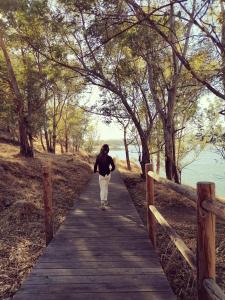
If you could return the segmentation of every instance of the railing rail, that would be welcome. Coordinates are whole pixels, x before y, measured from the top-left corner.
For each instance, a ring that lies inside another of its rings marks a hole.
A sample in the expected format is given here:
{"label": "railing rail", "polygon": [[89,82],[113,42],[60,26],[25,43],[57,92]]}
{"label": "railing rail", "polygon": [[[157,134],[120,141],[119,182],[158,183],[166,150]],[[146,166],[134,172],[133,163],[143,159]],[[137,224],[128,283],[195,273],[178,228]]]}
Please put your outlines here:
{"label": "railing rail", "polygon": [[160,213],[155,206],[151,205],[149,207],[150,212],[151,211],[155,218],[169,236],[172,242],[174,243],[181,254],[191,268],[192,270],[196,270],[196,258],[194,254],[186,245],[182,239],[170,225],[166,220]]}
{"label": "railing rail", "polygon": [[49,163],[45,164],[42,169],[43,177],[43,198],[44,202],[45,218],[45,228],[46,242],[46,246],[50,243],[52,239],[54,234],[53,229],[54,231],[53,224],[53,212],[52,185],[52,165],[50,161]]}
{"label": "railing rail", "polygon": [[[155,220],[161,225],[166,232],[190,267],[194,272],[197,271],[197,278],[198,300],[225,300],[225,294],[215,282],[215,266],[216,254],[215,241],[216,231],[215,220],[216,216],[225,220],[225,199],[219,197],[215,197],[215,184],[210,182],[197,182],[197,193],[194,188],[177,184],[160,177],[153,172],[153,166],[151,163],[146,165],[146,189],[147,211],[147,220],[149,235],[149,237],[152,241],[155,248],[156,246]],[[160,213],[154,205],[155,201],[154,196],[154,180],[159,181],[170,186],[171,188],[184,195],[195,202],[197,211],[197,218],[196,222],[198,227],[197,234],[197,256],[188,248],[182,239]]]}
{"label": "railing rail", "polygon": [[[156,181],[167,185],[174,190],[179,193],[187,197],[192,200],[197,205],[198,197],[196,189],[186,185],[181,185],[173,182],[167,179],[163,178],[156,174],[152,171],[148,171],[148,175]],[[219,217],[225,220],[225,198],[217,196],[216,196],[213,202],[211,199],[205,200],[202,204],[202,205],[207,211],[211,211],[217,215]]]}

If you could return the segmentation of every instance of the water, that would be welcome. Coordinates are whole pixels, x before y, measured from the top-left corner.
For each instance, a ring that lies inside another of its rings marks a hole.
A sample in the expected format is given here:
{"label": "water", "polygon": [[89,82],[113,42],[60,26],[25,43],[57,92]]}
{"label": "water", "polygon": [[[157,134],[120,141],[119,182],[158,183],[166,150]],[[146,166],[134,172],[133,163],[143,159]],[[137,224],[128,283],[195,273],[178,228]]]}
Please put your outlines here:
{"label": "water", "polygon": [[[198,181],[208,181],[215,182],[216,188],[216,194],[225,197],[225,160],[221,158],[221,156],[217,153],[213,147],[208,147],[201,152],[198,158],[194,162],[187,166],[182,170],[182,183],[190,185],[194,187]],[[120,159],[125,160],[125,153],[123,149],[119,150],[111,150],[110,155],[114,157],[118,157]],[[138,163],[138,154],[136,148],[131,146],[130,149],[130,158],[134,160]],[[164,171],[161,176],[165,177]]]}

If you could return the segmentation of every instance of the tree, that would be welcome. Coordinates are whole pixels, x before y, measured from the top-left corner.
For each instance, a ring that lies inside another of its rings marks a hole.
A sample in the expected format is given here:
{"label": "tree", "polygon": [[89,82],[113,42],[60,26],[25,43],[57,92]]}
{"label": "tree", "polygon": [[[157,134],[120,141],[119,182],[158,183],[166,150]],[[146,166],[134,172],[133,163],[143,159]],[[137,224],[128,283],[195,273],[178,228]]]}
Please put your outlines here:
{"label": "tree", "polygon": [[[196,72],[195,68],[188,59],[186,55],[182,50],[181,43],[183,39],[180,40],[175,34],[175,40],[171,40],[170,36],[175,33],[169,29],[165,32],[164,28],[167,28],[167,24],[158,22],[154,17],[154,13],[162,15],[168,15],[167,7],[172,5],[176,7],[176,9],[173,16],[178,17],[184,24],[184,26],[188,26],[188,24],[192,24],[197,28],[196,32],[200,34],[192,35],[197,38],[196,43],[203,45],[208,42],[210,51],[215,56],[217,56],[217,60],[221,66],[222,73],[224,71],[223,66],[225,27],[224,7],[221,4],[221,22],[222,20],[221,33],[215,30],[220,14],[218,7],[215,7],[219,2],[202,2],[198,3],[194,0],[192,4],[189,1],[186,5],[180,1],[171,2],[165,5],[159,5],[157,9],[150,11],[150,13],[146,13],[144,9],[138,3],[133,0],[126,0],[126,2],[130,8],[134,11],[139,23],[145,24],[154,30],[160,36],[165,40],[181,63],[197,81],[218,97],[225,100],[225,96],[224,91],[221,90],[221,84],[218,85],[218,71],[219,67],[217,62],[213,68],[211,65],[210,71],[214,71],[214,77],[206,78],[203,73]],[[189,31],[185,39],[190,39],[190,33]],[[193,13],[195,7],[199,8],[196,13]],[[208,21],[208,15],[210,14],[212,21]],[[222,33],[221,41],[219,37]]]}
{"label": "tree", "polygon": [[24,100],[18,84],[18,82],[9,55],[8,51],[5,44],[2,31],[0,31],[0,47],[3,53],[7,70],[8,74],[8,78],[10,87],[14,95],[14,101],[18,117],[19,128],[20,150],[21,155],[31,157],[33,157],[33,151],[32,144],[30,144],[28,139],[29,135],[29,128],[28,121],[25,114],[24,109],[25,109],[24,104]]}

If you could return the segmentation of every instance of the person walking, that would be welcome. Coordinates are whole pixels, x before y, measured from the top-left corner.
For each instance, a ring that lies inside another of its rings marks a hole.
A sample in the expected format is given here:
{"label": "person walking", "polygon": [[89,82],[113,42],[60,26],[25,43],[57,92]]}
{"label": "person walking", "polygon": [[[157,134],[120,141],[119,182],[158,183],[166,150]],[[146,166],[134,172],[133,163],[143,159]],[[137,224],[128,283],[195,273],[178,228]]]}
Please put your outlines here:
{"label": "person walking", "polygon": [[101,148],[100,152],[97,157],[96,160],[94,167],[94,173],[99,172],[99,179],[100,191],[101,209],[104,210],[109,205],[108,200],[108,186],[110,181],[111,175],[111,171],[112,173],[115,169],[115,165],[113,160],[111,156],[108,155],[109,151],[109,146],[105,143]]}

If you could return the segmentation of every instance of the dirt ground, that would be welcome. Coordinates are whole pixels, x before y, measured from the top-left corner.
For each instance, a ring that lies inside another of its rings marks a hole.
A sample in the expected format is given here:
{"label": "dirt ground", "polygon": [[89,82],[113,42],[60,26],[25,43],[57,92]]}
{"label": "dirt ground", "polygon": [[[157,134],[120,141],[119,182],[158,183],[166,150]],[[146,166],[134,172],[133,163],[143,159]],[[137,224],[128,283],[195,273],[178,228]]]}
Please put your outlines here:
{"label": "dirt ground", "polygon": [[64,220],[67,213],[88,181],[91,173],[90,159],[86,154],[72,155],[56,155],[36,153],[34,159],[26,159],[18,156],[18,147],[12,145],[1,143],[0,146],[0,299],[11,299],[12,295],[16,292],[22,280],[30,270],[45,247],[44,216],[43,206],[42,165],[48,161],[52,161],[53,187],[54,219],[54,230],[56,231],[59,226]]}
{"label": "dirt ground", "polygon": [[[155,205],[168,222],[172,226],[185,242],[190,249],[196,254],[196,238],[197,234],[196,217],[196,211],[194,203],[189,199],[179,194],[162,184],[155,182]],[[157,249],[162,266],[166,274],[172,288],[178,299],[186,300],[187,299],[196,299],[196,274],[193,274],[191,270],[161,227],[157,224]],[[133,164],[131,172],[127,171],[123,162],[119,162],[119,167],[120,171],[134,203],[142,219],[144,224],[146,224],[145,182],[141,179],[139,168]],[[217,220],[216,237],[216,245],[217,261],[216,272],[217,276],[216,280],[220,287],[225,291],[225,223]]]}

